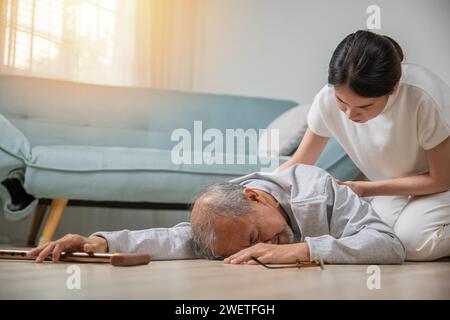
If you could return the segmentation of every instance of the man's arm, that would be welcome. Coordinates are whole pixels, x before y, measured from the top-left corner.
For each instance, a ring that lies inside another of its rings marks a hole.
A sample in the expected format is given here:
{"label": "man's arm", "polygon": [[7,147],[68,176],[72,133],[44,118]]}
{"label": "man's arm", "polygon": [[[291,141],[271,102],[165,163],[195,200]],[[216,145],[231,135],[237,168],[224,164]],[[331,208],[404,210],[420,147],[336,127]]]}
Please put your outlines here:
{"label": "man's arm", "polygon": [[108,232],[96,232],[89,237],[98,236],[106,239],[108,246],[108,252],[112,253],[117,252],[126,253],[143,252],[150,253],[152,260],[165,260],[188,259],[194,259],[199,258],[193,253],[192,238],[192,232],[190,223],[184,222],[170,228],[157,228],[134,231],[125,230]]}
{"label": "man's arm", "polygon": [[193,259],[197,258],[193,252],[191,227],[189,223],[185,222],[179,224],[172,228],[158,228],[136,231],[131,231],[127,230],[107,232],[97,232],[88,237],[75,234],[68,234],[57,240],[49,242],[29,251],[28,255],[32,257],[36,257],[36,262],[40,263],[49,255],[51,255],[53,262],[58,262],[61,252],[69,250],[82,251],[90,253],[95,253],[108,252],[113,253],[118,252],[127,253],[142,252],[149,253],[153,260]]}
{"label": "man's arm", "polygon": [[388,225],[384,223],[368,202],[358,197],[350,188],[338,185],[331,176],[328,181],[328,196],[333,208],[329,226],[330,230],[330,234],[317,237],[306,237],[305,239],[309,246],[311,260],[320,255],[325,262],[330,263],[367,264],[375,263],[382,264],[392,264],[403,263],[405,256],[405,250],[402,244],[394,232]]}

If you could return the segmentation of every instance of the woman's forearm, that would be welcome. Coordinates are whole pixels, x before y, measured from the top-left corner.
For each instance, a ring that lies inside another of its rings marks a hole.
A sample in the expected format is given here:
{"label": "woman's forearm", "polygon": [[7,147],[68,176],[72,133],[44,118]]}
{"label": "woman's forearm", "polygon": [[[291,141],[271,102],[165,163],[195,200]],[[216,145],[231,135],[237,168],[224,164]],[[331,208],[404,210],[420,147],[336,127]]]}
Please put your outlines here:
{"label": "woman's forearm", "polygon": [[278,172],[288,168],[296,164],[302,163],[300,164],[314,165],[324,148],[328,141],[328,138],[319,136],[315,134],[311,131],[308,128],[299,146],[294,154],[291,159],[290,159],[275,170],[275,172]]}
{"label": "woman's forearm", "polygon": [[437,193],[447,191],[450,187],[448,183],[444,183],[435,179],[428,174],[424,174],[422,175],[412,176],[408,177],[386,180],[363,182],[365,183],[363,195],[368,196],[395,195],[424,195]]}
{"label": "woman's forearm", "polygon": [[275,172],[279,172],[292,166],[299,164],[314,165],[315,163],[316,162],[311,159],[306,158],[308,157],[304,157],[304,152],[303,154],[302,150],[297,150],[297,152],[287,161],[278,167],[275,171]]}
{"label": "woman's forearm", "polygon": [[285,162],[273,171],[276,173],[277,172],[283,171],[283,170],[288,168],[298,163],[293,157],[292,158]]}

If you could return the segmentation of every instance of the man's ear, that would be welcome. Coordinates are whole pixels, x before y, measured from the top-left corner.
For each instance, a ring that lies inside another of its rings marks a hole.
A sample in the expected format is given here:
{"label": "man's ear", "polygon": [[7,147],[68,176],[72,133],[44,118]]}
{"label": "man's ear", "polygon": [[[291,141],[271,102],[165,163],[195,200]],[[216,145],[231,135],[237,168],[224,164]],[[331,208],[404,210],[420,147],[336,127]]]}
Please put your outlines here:
{"label": "man's ear", "polygon": [[242,192],[247,199],[251,201],[255,201],[259,202],[260,200],[259,195],[254,189],[250,188],[245,188]]}

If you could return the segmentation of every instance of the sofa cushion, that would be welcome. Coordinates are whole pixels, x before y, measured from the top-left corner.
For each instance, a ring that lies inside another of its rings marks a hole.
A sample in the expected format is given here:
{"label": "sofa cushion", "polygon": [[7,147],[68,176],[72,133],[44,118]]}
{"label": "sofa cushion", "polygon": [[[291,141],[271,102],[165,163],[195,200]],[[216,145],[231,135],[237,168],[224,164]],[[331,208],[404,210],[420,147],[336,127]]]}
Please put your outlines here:
{"label": "sofa cushion", "polygon": [[170,133],[146,130],[84,126],[76,124],[58,123],[52,122],[42,119],[33,119],[21,117],[14,115],[8,115],[8,119],[27,137],[31,146],[62,145],[75,145],[86,146],[109,147],[151,148],[158,148],[167,149],[170,145]]}
{"label": "sofa cushion", "polygon": [[[256,164],[249,164],[248,158],[245,164],[176,164],[172,159],[170,150],[156,149],[80,146],[39,146],[32,149],[31,159],[27,163],[27,167],[25,175],[25,188],[28,192],[38,198],[65,198],[82,200],[138,202],[189,203],[198,191],[204,187],[216,182],[229,180],[256,171],[271,171],[278,163],[271,163],[269,158],[259,157]],[[343,150],[335,141],[331,140],[327,146],[323,156],[318,160],[318,165],[340,179],[348,179],[354,177],[358,172]],[[280,164],[287,161],[290,157],[280,157]],[[197,154],[188,152],[188,157],[193,160]],[[221,157],[225,160],[225,155],[217,155]]]}
{"label": "sofa cushion", "polygon": [[27,139],[10,121],[0,114],[0,150],[1,154],[0,159],[0,181],[3,181],[9,170],[15,166],[20,167],[24,167],[24,160],[30,156],[30,146]]}
{"label": "sofa cushion", "polygon": [[27,139],[10,121],[0,114],[0,182],[10,177],[13,172],[23,170],[25,167],[25,160],[30,157],[30,146]]}
{"label": "sofa cushion", "polygon": [[290,109],[280,115],[268,125],[267,130],[278,130],[279,134],[279,143],[278,150],[274,150],[268,138],[271,134],[269,132],[265,132],[261,137],[259,145],[259,153],[265,155],[270,154],[276,156],[278,155],[289,156],[293,154],[299,145],[307,129],[307,116],[311,105],[301,105]]}
{"label": "sofa cushion", "polygon": [[28,161],[25,177],[25,188],[27,192],[39,198],[65,198],[83,200],[112,201],[143,202],[188,203],[199,189],[213,183],[231,179],[255,171],[262,171],[269,159],[264,159],[257,164],[190,164],[175,164],[172,160],[170,150],[157,149],[75,146],[39,146],[32,149],[32,158]]}
{"label": "sofa cushion", "polygon": [[37,200],[33,201],[23,208],[18,209],[13,206],[11,194],[10,194],[9,190],[4,182],[8,179],[15,179],[19,183],[23,183],[23,176],[25,169],[25,163],[31,154],[29,142],[25,136],[7,119],[2,115],[0,115],[0,212],[3,212],[8,220],[19,220],[28,215],[32,212],[37,204]]}

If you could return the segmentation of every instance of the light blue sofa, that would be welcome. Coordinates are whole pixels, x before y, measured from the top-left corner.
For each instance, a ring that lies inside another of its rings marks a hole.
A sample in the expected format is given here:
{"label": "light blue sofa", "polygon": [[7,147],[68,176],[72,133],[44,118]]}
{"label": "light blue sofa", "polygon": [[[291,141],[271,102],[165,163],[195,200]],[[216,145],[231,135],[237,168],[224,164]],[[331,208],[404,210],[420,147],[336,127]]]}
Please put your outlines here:
{"label": "light blue sofa", "polygon": [[[18,220],[32,212],[38,204],[38,199],[55,199],[49,217],[41,242],[50,240],[68,200],[109,201],[133,203],[139,202],[165,204],[188,204],[199,189],[214,182],[226,180],[261,169],[261,164],[230,164],[226,165],[190,164],[174,164],[171,158],[171,149],[178,143],[170,140],[173,129],[184,128],[192,132],[194,120],[202,120],[203,130],[214,127],[224,133],[226,129],[264,129],[275,117],[298,104],[291,101],[236,96],[181,92],[143,88],[128,88],[83,84],[64,81],[5,75],[0,75],[0,181],[19,181],[24,190],[36,199],[25,207],[13,209],[10,191],[6,183],[0,184],[1,209],[9,219]],[[343,179],[353,179],[359,172],[338,144],[332,139],[317,164],[337,177]],[[45,207],[41,207],[41,212],[35,222],[37,229],[42,220]],[[282,157],[281,162],[286,161],[289,157]]]}

